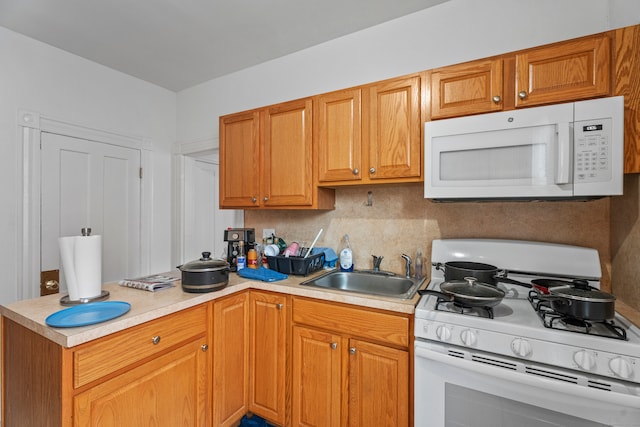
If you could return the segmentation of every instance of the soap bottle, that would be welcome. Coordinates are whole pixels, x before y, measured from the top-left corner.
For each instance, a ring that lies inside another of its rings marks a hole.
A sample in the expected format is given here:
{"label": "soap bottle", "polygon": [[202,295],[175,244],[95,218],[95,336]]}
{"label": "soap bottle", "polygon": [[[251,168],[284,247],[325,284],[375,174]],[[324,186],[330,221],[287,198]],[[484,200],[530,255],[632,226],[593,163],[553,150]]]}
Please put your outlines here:
{"label": "soap bottle", "polygon": [[424,277],[423,272],[423,261],[422,252],[421,248],[418,248],[414,265],[414,270],[415,278],[416,280],[420,280]]}
{"label": "soap bottle", "polygon": [[242,241],[239,241],[239,253],[237,257],[237,260],[236,267],[238,271],[246,267],[246,257],[244,251],[244,241],[240,240]]}
{"label": "soap bottle", "polygon": [[346,233],[343,238],[344,242],[340,251],[339,256],[340,271],[349,271],[347,272],[353,271],[354,267],[352,250],[350,246],[349,237]]}

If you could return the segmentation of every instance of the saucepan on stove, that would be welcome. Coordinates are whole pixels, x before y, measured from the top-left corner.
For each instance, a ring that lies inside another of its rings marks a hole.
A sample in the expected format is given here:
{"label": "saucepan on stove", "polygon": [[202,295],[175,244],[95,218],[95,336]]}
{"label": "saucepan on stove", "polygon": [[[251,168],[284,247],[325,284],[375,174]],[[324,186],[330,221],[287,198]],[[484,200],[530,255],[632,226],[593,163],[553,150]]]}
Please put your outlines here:
{"label": "saucepan on stove", "polygon": [[445,281],[464,279],[466,277],[475,277],[480,282],[492,285],[496,285],[500,282],[508,283],[535,289],[542,294],[549,294],[549,289],[554,287],[570,285],[573,282],[554,279],[547,279],[543,278],[533,279],[531,283],[527,283],[508,278],[508,271],[489,264],[473,262],[461,261],[451,261],[444,264],[440,263],[434,263],[435,268],[444,271],[444,277]]}
{"label": "saucepan on stove", "polygon": [[589,286],[587,280],[576,280],[563,286],[556,286],[549,288],[549,295],[544,295],[539,293],[540,300],[549,302],[551,308],[561,314],[582,320],[601,321],[613,319],[615,315],[615,296],[602,291],[596,288]]}
{"label": "saucepan on stove", "polygon": [[464,307],[492,307],[498,305],[505,296],[505,292],[493,285],[480,282],[477,278],[469,276],[459,280],[446,281],[440,284],[440,291],[430,290],[420,290],[417,292],[421,295],[431,294],[460,305]]}

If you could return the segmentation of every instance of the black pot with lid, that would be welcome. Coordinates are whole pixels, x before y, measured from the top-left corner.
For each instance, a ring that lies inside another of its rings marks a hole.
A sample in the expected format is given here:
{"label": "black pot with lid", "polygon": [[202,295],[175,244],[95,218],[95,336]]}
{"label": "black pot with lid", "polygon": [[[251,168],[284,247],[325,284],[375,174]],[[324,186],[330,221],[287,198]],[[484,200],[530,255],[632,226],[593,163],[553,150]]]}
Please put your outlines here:
{"label": "black pot with lid", "polygon": [[183,291],[191,293],[204,293],[219,290],[227,286],[228,282],[230,267],[228,262],[219,258],[211,258],[211,252],[202,252],[202,257],[197,260],[191,261],[177,267],[182,273],[182,287]]}

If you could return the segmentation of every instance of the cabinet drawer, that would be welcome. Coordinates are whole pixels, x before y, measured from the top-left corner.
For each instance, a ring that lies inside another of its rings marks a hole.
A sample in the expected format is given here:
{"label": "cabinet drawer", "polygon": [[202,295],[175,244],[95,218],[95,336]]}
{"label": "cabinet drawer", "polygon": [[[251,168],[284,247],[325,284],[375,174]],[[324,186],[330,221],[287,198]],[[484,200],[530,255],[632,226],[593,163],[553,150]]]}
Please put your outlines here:
{"label": "cabinet drawer", "polygon": [[294,298],[293,305],[293,322],[308,325],[328,330],[401,346],[407,348],[409,341],[409,318],[405,316],[386,313],[364,309],[343,306],[299,298]]}
{"label": "cabinet drawer", "polygon": [[206,334],[207,326],[207,309],[205,304],[145,323],[139,326],[87,344],[79,348],[73,353],[74,375],[74,387],[77,388],[146,358],[159,353],[183,341]]}

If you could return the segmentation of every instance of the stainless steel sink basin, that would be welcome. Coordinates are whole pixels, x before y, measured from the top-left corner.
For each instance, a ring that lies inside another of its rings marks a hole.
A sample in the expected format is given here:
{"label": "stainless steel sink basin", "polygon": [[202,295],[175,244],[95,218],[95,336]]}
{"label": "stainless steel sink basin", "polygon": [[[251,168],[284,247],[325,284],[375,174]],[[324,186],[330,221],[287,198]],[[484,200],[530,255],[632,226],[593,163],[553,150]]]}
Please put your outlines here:
{"label": "stainless steel sink basin", "polygon": [[335,270],[328,273],[306,281],[301,283],[301,285],[359,293],[404,299],[409,299],[413,297],[424,281],[424,279],[418,280],[397,276],[392,276],[367,272],[356,271],[352,272],[344,272]]}

